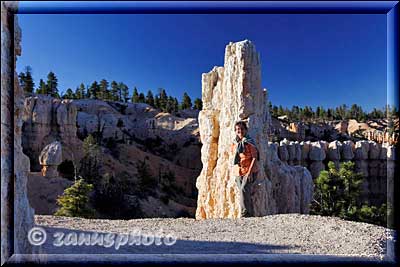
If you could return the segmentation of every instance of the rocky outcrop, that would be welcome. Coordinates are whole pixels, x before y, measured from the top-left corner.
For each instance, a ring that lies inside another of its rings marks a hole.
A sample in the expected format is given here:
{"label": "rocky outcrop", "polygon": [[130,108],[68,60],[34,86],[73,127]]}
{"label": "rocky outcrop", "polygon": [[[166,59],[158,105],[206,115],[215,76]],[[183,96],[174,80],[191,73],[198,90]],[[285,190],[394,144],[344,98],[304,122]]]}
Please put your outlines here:
{"label": "rocky outcrop", "polygon": [[46,146],[42,151],[39,157],[39,161],[42,166],[42,174],[43,176],[48,178],[57,177],[59,176],[57,169],[58,165],[60,165],[62,161],[62,146],[60,142],[59,141],[55,141]]}
{"label": "rocky outcrop", "polygon": [[224,67],[215,67],[208,73],[202,74],[202,93],[203,109],[199,114],[200,137],[202,142],[201,157],[203,167],[200,175],[197,179],[198,197],[196,219],[217,218],[235,218],[240,217],[238,197],[239,196],[232,172],[233,156],[229,150],[235,136],[234,129],[234,123],[239,120],[247,121],[249,128],[249,134],[256,140],[260,153],[259,165],[260,169],[255,184],[252,189],[252,204],[255,216],[262,216],[268,214],[296,212],[303,213],[308,213],[308,205],[311,200],[313,189],[311,174],[302,166],[291,167],[270,152],[274,149],[268,142],[271,120],[268,109],[267,92],[261,88],[261,71],[260,58],[253,45],[250,41],[246,40],[241,42],[231,43],[226,46]]}
{"label": "rocky outcrop", "polygon": [[17,8],[17,2],[6,1],[1,3],[1,235],[2,239],[1,246],[1,264],[3,265],[12,255],[23,254],[29,254],[33,252],[32,248],[29,243],[27,237],[28,231],[34,226],[33,211],[28,200],[26,187],[27,181],[27,174],[29,170],[29,158],[22,152],[21,139],[22,118],[24,110],[23,102],[24,98],[23,90],[19,86],[16,72],[13,68],[16,63],[16,57],[21,55],[21,30],[18,24],[17,18],[14,14]]}
{"label": "rocky outcrop", "polygon": [[363,174],[365,178],[363,184],[362,199],[375,205],[379,205],[386,202],[387,198],[387,184],[390,180],[394,171],[395,153],[395,146],[387,143],[382,144],[372,141],[368,141],[364,140],[355,142],[349,141],[340,142],[336,140],[329,143],[324,141],[312,142],[301,142],[284,140],[279,143],[273,143],[279,152],[277,155],[281,160],[291,165],[298,160],[297,154],[287,152],[298,146],[301,151],[300,164],[310,170],[313,179],[317,178],[322,170],[326,170],[328,161],[333,161],[338,168],[341,162],[350,161],[355,162],[355,170]]}
{"label": "rocky outcrop", "polygon": [[23,118],[23,130],[22,143],[25,153],[29,156],[32,165],[31,168],[32,171],[40,171],[41,165],[39,161],[39,157],[44,147],[53,142],[59,141],[63,147],[62,160],[79,160],[82,156],[82,141],[78,139],[76,122],[77,114],[77,107],[71,103],[74,101],[67,99],[63,100],[44,95],[38,95],[36,96],[26,97],[24,105],[25,109],[25,114]]}

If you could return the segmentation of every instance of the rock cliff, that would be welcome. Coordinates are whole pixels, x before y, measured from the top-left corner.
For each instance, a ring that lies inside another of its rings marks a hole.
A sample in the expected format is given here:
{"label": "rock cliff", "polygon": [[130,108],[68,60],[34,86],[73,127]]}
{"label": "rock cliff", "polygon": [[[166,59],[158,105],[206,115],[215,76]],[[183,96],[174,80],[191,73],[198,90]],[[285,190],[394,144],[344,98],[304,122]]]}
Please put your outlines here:
{"label": "rock cliff", "polygon": [[203,167],[200,175],[197,179],[198,197],[196,215],[196,219],[217,218],[240,218],[238,194],[232,173],[232,166],[233,156],[230,152],[230,147],[235,136],[234,129],[234,123],[239,120],[247,121],[250,135],[256,140],[260,153],[259,166],[261,167],[253,189],[252,203],[255,217],[269,214],[298,212],[299,213],[309,213],[308,205],[311,200],[313,192],[313,185],[311,175],[306,168],[299,166],[292,167],[280,160],[272,151],[277,148],[269,146],[268,137],[271,125],[271,119],[268,109],[267,92],[261,88],[261,69],[260,58],[253,44],[249,40],[235,43],[230,43],[226,46],[224,67],[215,67],[208,73],[202,74],[202,93],[203,109],[199,114],[200,137],[202,142],[201,157]]}
{"label": "rock cliff", "polygon": [[62,155],[62,160],[71,159],[78,159],[82,157],[82,141],[77,138],[77,128],[76,124],[77,110],[76,106],[72,104],[72,101],[67,99],[63,100],[43,95],[32,97],[26,97],[24,105],[25,110],[23,118],[23,129],[22,144],[25,152],[29,157],[31,161],[31,171],[41,171],[41,166],[39,160],[39,156],[45,146],[55,141],[60,141],[64,149]]}

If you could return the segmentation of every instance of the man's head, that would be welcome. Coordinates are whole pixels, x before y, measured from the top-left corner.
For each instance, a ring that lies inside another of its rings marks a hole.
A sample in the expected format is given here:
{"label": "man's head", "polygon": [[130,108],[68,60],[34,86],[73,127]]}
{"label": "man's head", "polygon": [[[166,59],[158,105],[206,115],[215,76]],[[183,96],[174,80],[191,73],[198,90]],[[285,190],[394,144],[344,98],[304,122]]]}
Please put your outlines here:
{"label": "man's head", "polygon": [[235,123],[235,132],[237,136],[241,139],[246,135],[248,129],[246,123],[243,121],[239,121]]}

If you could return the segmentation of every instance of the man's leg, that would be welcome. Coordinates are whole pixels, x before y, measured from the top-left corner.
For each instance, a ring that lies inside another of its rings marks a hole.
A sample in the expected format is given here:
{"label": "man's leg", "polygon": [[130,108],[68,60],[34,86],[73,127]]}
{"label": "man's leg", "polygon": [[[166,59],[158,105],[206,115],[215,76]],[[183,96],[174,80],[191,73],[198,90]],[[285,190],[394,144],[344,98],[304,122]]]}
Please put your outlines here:
{"label": "man's leg", "polygon": [[253,216],[252,199],[252,188],[255,181],[257,177],[256,173],[252,173],[251,175],[251,179],[247,181],[246,185],[245,186],[243,195],[244,199],[245,210],[247,211],[245,217]]}
{"label": "man's leg", "polygon": [[246,209],[244,197],[244,193],[243,190],[245,190],[244,187],[246,185],[243,185],[243,176],[236,176],[236,183],[238,187],[239,195],[239,202],[240,206],[241,216],[244,217],[247,212]]}

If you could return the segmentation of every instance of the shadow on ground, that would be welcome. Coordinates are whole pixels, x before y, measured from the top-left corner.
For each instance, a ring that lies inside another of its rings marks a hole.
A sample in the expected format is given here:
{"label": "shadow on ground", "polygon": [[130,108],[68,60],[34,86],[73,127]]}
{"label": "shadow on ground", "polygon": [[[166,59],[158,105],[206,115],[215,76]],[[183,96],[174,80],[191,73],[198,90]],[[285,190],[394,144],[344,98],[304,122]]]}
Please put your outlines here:
{"label": "shadow on ground", "polygon": [[[83,231],[43,226],[41,228],[45,230],[47,237],[46,242],[39,246],[35,246],[35,254],[15,254],[10,260],[9,264],[17,266],[50,264],[54,265],[83,264],[90,263],[100,265],[109,264],[151,266],[163,265],[168,262],[175,265],[190,266],[207,264],[242,265],[264,264],[271,265],[293,265],[318,266],[322,264],[326,266],[337,266],[350,264],[354,266],[376,265],[395,266],[391,261],[371,257],[324,255],[301,254],[293,252],[296,246],[281,246],[265,244],[259,244],[240,242],[227,242],[184,240],[178,240],[172,245],[154,245],[121,245],[117,250],[115,246],[116,236],[114,242],[110,247],[105,247],[106,242],[101,245],[69,245],[55,246],[53,242],[59,242],[53,235],[57,233],[64,233],[63,241],[67,240],[66,236],[70,233],[76,233],[76,236],[83,235],[93,235],[94,231]],[[73,238],[68,240],[74,242]],[[107,233],[97,233],[106,235]]]}
{"label": "shadow on ground", "polygon": [[[167,233],[160,240],[159,245],[155,244],[151,237],[147,237],[145,232],[134,235],[134,241],[140,240],[139,245],[132,242],[129,246],[129,239],[119,238],[117,233],[113,238],[107,233],[103,232],[98,234],[97,238],[92,235],[96,232],[75,230],[51,227],[42,227],[46,232],[47,238],[45,243],[37,247],[37,254],[264,254],[291,253],[291,249],[297,246],[285,246],[239,242],[225,242],[207,241],[185,240],[176,240],[176,243],[172,237],[168,239],[164,238]],[[91,244],[97,239],[97,244],[93,245],[85,245],[83,236],[91,236]],[[60,233],[64,233],[63,237]],[[56,245],[63,244],[60,246]]]}

